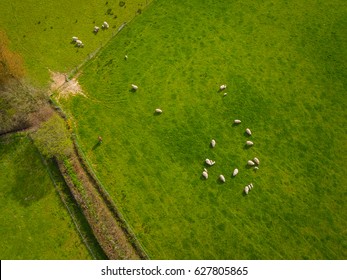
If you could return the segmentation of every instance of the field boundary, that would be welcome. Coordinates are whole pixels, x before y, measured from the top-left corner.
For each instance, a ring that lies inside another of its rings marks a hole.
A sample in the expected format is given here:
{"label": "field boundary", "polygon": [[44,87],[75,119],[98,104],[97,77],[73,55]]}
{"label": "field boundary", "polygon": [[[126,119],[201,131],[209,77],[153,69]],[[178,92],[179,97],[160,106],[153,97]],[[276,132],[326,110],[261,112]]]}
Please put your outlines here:
{"label": "field boundary", "polygon": [[[74,131],[71,133],[71,137],[74,147],[74,153],[81,165],[84,171],[93,185],[95,189],[102,199],[102,201],[115,219],[130,243],[138,255],[142,259],[150,259],[145,249],[137,238],[133,232],[133,230],[122,214],[121,214],[112,198],[96,175],[94,170],[84,154],[83,150],[78,143],[78,138]],[[57,102],[57,101],[51,98],[49,100],[51,105],[62,118],[67,121],[69,117],[63,110]],[[74,195],[76,201],[79,201],[77,197],[75,197],[76,193],[72,190],[74,183],[68,178],[64,174],[64,170],[63,163],[58,163],[59,169],[63,176],[65,181]],[[77,203],[81,204],[81,201]],[[85,209],[82,207],[83,210],[87,210]],[[92,229],[93,225],[91,224]],[[92,223],[92,221],[88,222]],[[85,200],[84,198],[81,199]]]}
{"label": "field boundary", "polygon": [[57,183],[45,159],[41,153],[38,149],[36,149],[40,157],[42,163],[45,167],[49,175],[51,180],[53,183],[55,189],[64,205],[68,212],[84,244],[95,261],[96,260],[98,259],[91,248],[83,233],[82,232],[76,217],[75,217],[70,208],[66,202],[64,196],[61,192],[61,191],[57,185]]}
{"label": "field boundary", "polygon": [[78,156],[84,168],[88,174],[94,182],[97,187],[100,194],[104,200],[104,201],[115,217],[119,222],[123,230],[136,250],[143,259],[150,259],[145,249],[135,235],[132,228],[118,209],[110,194],[107,191],[96,175],[94,170],[88,160],[78,143],[77,137],[75,133],[73,133],[72,136],[75,148]]}

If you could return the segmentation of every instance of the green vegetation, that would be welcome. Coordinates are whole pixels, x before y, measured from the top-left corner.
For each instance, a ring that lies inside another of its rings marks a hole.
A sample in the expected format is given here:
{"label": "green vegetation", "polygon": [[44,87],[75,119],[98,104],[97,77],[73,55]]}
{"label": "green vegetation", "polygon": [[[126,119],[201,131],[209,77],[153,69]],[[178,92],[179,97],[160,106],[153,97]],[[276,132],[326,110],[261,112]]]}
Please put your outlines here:
{"label": "green vegetation", "polygon": [[[103,52],[83,69],[80,81],[88,97],[77,96],[61,101],[74,119],[80,143],[100,178],[151,257],[155,259],[346,259],[347,246],[345,238],[347,215],[345,200],[347,182],[344,167],[347,158],[346,151],[346,68],[347,46],[345,31],[347,27],[346,8],[343,0],[321,1],[274,1],[198,1],[165,0],[156,2],[107,45]],[[216,160],[216,165],[210,168],[208,181],[200,179],[206,157]],[[259,171],[245,168],[247,160],[257,156],[261,161]],[[254,147],[245,150],[244,144],[247,139],[244,133],[246,127],[251,128]],[[247,197],[242,194],[243,187],[252,181],[255,187]],[[218,91],[219,84],[228,84],[227,97]],[[226,184],[218,184],[218,174],[225,174]],[[137,92],[130,92],[130,83],[140,86]],[[208,144],[213,137],[218,144],[212,150]],[[231,178],[232,170],[237,167],[240,171],[237,177]],[[154,108],[162,108],[163,115],[153,115]],[[242,120],[241,126],[233,126],[232,121],[237,118]],[[97,135],[103,136],[103,143],[98,146]]]}
{"label": "green vegetation", "polygon": [[[39,153],[27,137],[14,136],[0,139],[0,212],[0,235],[1,239],[0,246],[0,259],[91,259],[90,255],[82,242],[68,213],[55,190],[46,168],[42,163]],[[103,257],[102,253],[97,253],[98,257]],[[78,215],[78,211],[74,210],[75,215]],[[87,229],[86,224],[82,228]]]}
{"label": "green vegetation", "polygon": [[[152,0],[123,1],[125,5],[121,6],[118,1],[61,0],[62,1],[40,1],[38,5],[38,0],[14,0],[1,3],[0,20],[0,28],[4,28],[10,40],[10,47],[21,54],[24,59],[27,72],[32,81],[42,85],[48,84],[49,76],[48,68],[52,71],[66,72],[79,65],[89,54],[93,52],[108,40],[124,22],[129,22],[135,15],[139,8],[143,8]],[[77,36],[84,42],[85,48],[78,48],[71,44],[71,40],[72,36]],[[108,22],[110,26],[109,30],[101,30],[95,35],[93,31],[95,25],[101,27],[104,21]]]}
{"label": "green vegetation", "polygon": [[32,135],[35,144],[43,155],[49,158],[55,157],[61,160],[72,154],[73,150],[73,146],[68,129],[67,129],[65,121],[57,114],[56,114],[45,122],[41,124],[40,128]]}

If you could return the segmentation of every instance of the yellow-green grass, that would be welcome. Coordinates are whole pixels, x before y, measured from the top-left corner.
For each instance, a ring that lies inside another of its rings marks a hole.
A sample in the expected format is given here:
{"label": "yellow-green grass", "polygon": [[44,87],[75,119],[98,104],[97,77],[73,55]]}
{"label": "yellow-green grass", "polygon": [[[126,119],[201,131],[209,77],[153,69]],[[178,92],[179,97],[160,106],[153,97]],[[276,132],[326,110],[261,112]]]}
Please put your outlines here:
{"label": "yellow-green grass", "polygon": [[14,136],[0,139],[0,240],[0,259],[91,259],[92,257],[83,243],[65,207],[61,201],[48,174],[47,169],[43,164],[37,151],[27,137]]}
{"label": "yellow-green grass", "polygon": [[[74,0],[63,0],[59,1],[49,0],[45,1],[33,0],[15,0],[11,1],[2,1],[0,12],[0,28],[5,30],[11,42],[10,48],[18,52],[23,56],[28,77],[33,82],[39,85],[46,85],[49,80],[49,70],[53,71],[66,72],[70,71],[77,66],[91,53],[109,40],[113,33],[116,33],[119,27],[125,22],[129,22],[137,13],[140,8],[142,11],[151,0],[139,0],[133,1],[125,0],[125,5],[121,7],[118,1],[112,0],[106,1]],[[76,48],[71,42],[73,36],[78,36],[84,43],[84,48]],[[108,22],[110,27],[108,30],[102,30],[101,26],[105,20]],[[95,35],[93,32],[94,26],[100,26],[100,31]]]}
{"label": "yellow-green grass", "polygon": [[[343,0],[323,1],[200,1],[158,0],[106,47],[98,57],[84,68],[80,80],[87,97],[77,96],[61,101],[75,123],[80,143],[98,175],[151,257],[155,259],[343,259],[347,258],[346,229],[347,224],[345,163],[346,159],[346,68],[347,46],[345,32],[347,26],[346,7]],[[209,168],[209,179],[204,181],[201,177],[206,157],[216,160],[215,166]],[[255,157],[261,159],[258,172],[246,167],[247,160]],[[248,196],[243,195],[243,187],[250,182],[255,186]],[[227,84],[227,97],[217,90],[221,84]],[[250,138],[255,145],[247,150],[244,144]],[[252,137],[245,137],[244,132],[248,126],[253,132]],[[136,93],[129,90],[132,82],[140,87]],[[219,173],[226,176],[225,185],[218,182]],[[218,144],[212,150],[208,144],[213,137]],[[231,175],[234,168],[239,168],[239,174],[233,179]],[[233,119],[242,119],[240,126],[233,126]],[[161,108],[164,114],[154,115],[155,108]],[[103,137],[102,145],[97,144],[98,134]]]}

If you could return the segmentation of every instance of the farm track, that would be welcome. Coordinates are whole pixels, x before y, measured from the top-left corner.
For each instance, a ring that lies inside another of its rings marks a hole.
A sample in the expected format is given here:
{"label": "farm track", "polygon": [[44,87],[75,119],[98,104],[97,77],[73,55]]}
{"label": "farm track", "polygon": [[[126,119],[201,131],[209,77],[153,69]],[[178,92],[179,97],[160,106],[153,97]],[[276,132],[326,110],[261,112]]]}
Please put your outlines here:
{"label": "farm track", "polygon": [[129,233],[124,224],[119,217],[118,213],[114,210],[111,204],[112,202],[107,200],[100,190],[96,182],[86,169],[76,149],[75,154],[69,159],[72,166],[72,172],[77,175],[77,180],[82,184],[79,187],[74,181],[70,173],[65,165],[62,161],[58,161],[59,168],[64,178],[72,193],[82,210],[92,229],[94,234],[100,245],[109,259],[146,259],[147,257],[138,247],[134,239]]}

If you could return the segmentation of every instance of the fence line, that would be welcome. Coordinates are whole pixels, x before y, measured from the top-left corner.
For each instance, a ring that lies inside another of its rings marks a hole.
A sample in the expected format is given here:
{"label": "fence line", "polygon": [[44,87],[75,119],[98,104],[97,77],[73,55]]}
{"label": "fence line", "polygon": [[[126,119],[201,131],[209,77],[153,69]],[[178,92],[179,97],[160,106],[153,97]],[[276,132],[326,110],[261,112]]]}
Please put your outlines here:
{"label": "fence line", "polygon": [[78,232],[82,240],[82,241],[95,261],[96,260],[98,259],[93,252],[93,251],[90,247],[87,240],[86,239],[80,228],[76,218],[75,216],[70,209],[70,208],[66,202],[64,197],[59,188],[55,179],[54,178],[53,174],[51,172],[45,159],[39,150],[37,149],[41,159],[41,161],[45,167],[49,175],[51,180],[53,183],[55,189],[68,212]]}
{"label": "fence line", "polygon": [[[99,47],[91,53],[87,55],[87,57],[78,65],[73,68],[67,75],[68,79],[71,79],[83,66],[97,55],[101,49],[107,45],[124,27],[129,23],[127,22],[123,22],[116,32],[112,30],[112,34],[110,38],[104,43],[101,42],[101,43],[100,47]],[[146,9],[147,7],[147,6],[153,2],[153,0],[146,0],[145,7]],[[132,18],[131,18],[129,22],[131,22],[136,16],[138,12],[136,10],[135,12],[135,16]]]}
{"label": "fence line", "polygon": [[133,245],[137,248],[145,259],[150,259],[148,254],[143,246],[137,238],[132,228],[124,217],[118,209],[113,200],[111,196],[98,178],[95,173],[95,171],[92,166],[89,162],[81,147],[79,146],[78,141],[77,135],[74,133],[72,133],[72,138],[78,154],[86,170],[95,182],[102,196],[106,201],[107,203],[119,220],[123,225],[121,225],[123,229],[129,237],[131,237]]}

